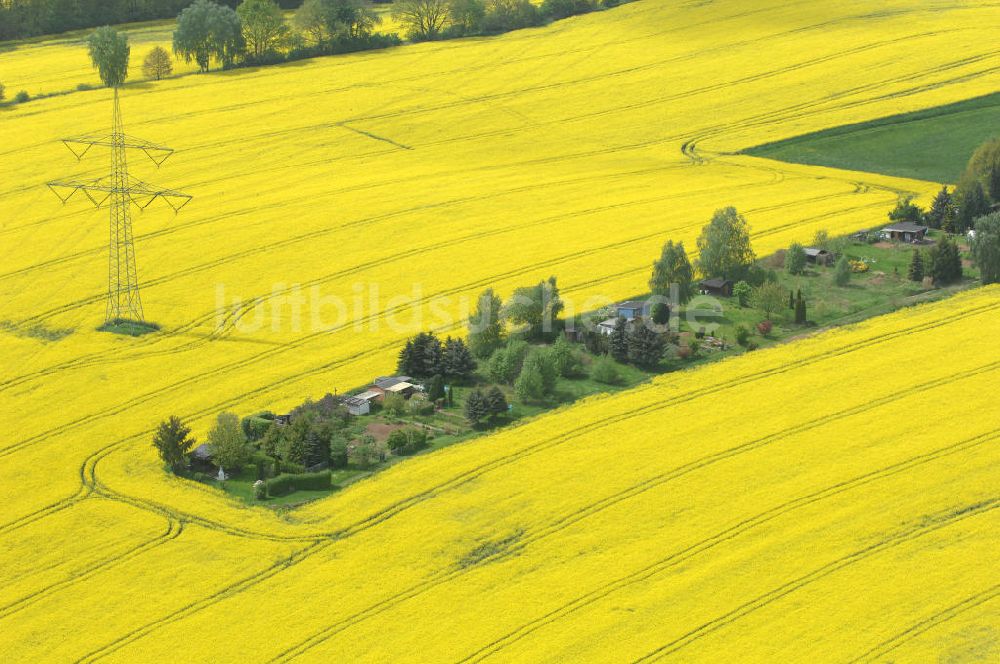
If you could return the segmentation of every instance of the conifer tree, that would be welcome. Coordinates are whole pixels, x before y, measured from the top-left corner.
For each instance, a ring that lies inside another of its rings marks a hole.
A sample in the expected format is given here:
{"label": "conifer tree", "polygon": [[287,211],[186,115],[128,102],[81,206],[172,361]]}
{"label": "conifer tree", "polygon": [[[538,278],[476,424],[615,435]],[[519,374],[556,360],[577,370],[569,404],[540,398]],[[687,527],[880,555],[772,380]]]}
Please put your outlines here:
{"label": "conifer tree", "polygon": [[805,324],[807,316],[806,309],[806,305],[800,288],[797,293],[795,308],[795,314],[794,319],[796,324]]}
{"label": "conifer tree", "polygon": [[623,317],[619,317],[616,322],[614,329],[610,335],[609,344],[610,353],[614,359],[620,362],[625,362],[628,358],[627,322]]}
{"label": "conifer tree", "polygon": [[494,419],[499,416],[505,414],[508,410],[508,403],[505,394],[498,386],[494,385],[485,394],[485,402],[490,415],[490,419]]}
{"label": "conifer tree", "polygon": [[962,276],[961,254],[956,243],[946,236],[942,236],[934,247],[929,250],[929,265],[927,270],[933,278],[936,285],[945,285],[960,280]]}
{"label": "conifer tree", "polygon": [[637,322],[633,327],[628,336],[628,359],[635,364],[648,367],[655,366],[662,357],[664,349],[663,339],[646,325]]}
{"label": "conifer tree", "polygon": [[173,471],[177,472],[183,467],[187,455],[196,442],[194,438],[189,436],[191,430],[177,416],[171,416],[168,420],[161,422],[158,427],[153,439],[153,445],[157,450],[163,462],[170,466]]}
{"label": "conifer tree", "polygon": [[935,229],[944,228],[946,223],[950,220],[954,213],[952,196],[947,187],[944,185],[935,197],[927,214],[926,218],[928,226]]}
{"label": "conifer tree", "polygon": [[489,413],[485,398],[481,390],[477,388],[469,393],[466,398],[465,407],[465,415],[468,422],[473,426],[477,426],[488,417]]}
{"label": "conifer tree", "polygon": [[914,250],[908,272],[908,277],[910,281],[918,282],[922,282],[924,275],[924,267],[921,252],[918,250]]}

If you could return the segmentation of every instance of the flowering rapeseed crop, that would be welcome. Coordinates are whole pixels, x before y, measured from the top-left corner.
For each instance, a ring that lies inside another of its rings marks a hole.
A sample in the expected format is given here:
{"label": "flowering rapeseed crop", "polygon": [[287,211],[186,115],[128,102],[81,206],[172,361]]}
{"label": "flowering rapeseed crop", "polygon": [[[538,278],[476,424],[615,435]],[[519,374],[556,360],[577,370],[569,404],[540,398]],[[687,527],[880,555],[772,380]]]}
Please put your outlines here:
{"label": "flowering rapeseed crop", "polygon": [[[6,661],[528,660],[839,660],[890,653],[916,660],[988,650],[996,621],[996,430],[998,290],[993,288],[692,372],[667,376],[637,390],[581,403],[521,427],[414,460],[287,516],[239,506],[218,493],[163,474],[148,443],[152,426],[171,413],[191,421],[200,438],[217,411],[283,408],[327,391],[359,385],[389,368],[401,339],[421,328],[459,329],[462,302],[491,285],[503,294],[553,274],[579,310],[641,290],[663,240],[693,240],[714,209],[732,204],[748,217],[759,254],[809,238],[820,228],[836,233],[878,224],[901,192],[931,196],[937,184],[770,162],[733,154],[744,147],[822,128],[955,101],[997,89],[996,8],[986,3],[891,1],[689,3],[646,1],[497,38],[429,44],[267,68],[176,78],[123,95],[128,132],[180,148],[161,171],[133,157],[134,175],[193,193],[196,200],[176,218],[152,209],[135,218],[145,311],[163,330],[134,340],[96,332],[103,310],[106,213],[57,204],[41,184],[58,176],[100,174],[105,162],[95,153],[76,166],[55,139],[110,124],[110,93],[96,90],[31,102],[0,112],[0,289],[0,404],[8,422],[0,446],[0,653]],[[40,45],[32,65],[43,77],[48,51]]]}

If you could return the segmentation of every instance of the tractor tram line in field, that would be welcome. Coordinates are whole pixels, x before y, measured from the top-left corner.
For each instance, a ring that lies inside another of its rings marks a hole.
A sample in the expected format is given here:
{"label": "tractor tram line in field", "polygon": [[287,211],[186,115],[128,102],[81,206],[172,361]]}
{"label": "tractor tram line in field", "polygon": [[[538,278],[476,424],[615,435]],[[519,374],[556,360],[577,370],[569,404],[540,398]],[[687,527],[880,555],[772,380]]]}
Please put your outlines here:
{"label": "tractor tram line in field", "polygon": [[627,587],[648,581],[655,576],[680,565],[714,547],[733,540],[757,527],[802,508],[833,498],[852,490],[913,469],[934,461],[996,442],[1000,436],[1000,428],[890,465],[832,485],[808,495],[793,499],[752,516],[642,568],[601,585],[547,613],[521,625],[460,660],[459,663],[484,661],[537,630],[554,623]]}
{"label": "tractor tram line in field", "polygon": [[840,570],[865,560],[880,553],[957,524],[969,519],[991,513],[1000,506],[1000,497],[995,497],[952,512],[931,522],[853,552],[798,578],[788,582],[716,619],[699,627],[635,660],[634,663],[657,661],[682,649],[713,632],[736,622],[746,616]]}
{"label": "tractor tram line in field", "polygon": [[913,625],[889,639],[880,643],[865,653],[851,660],[849,664],[856,664],[860,662],[873,662],[921,635],[969,611],[1000,597],[1000,584],[996,584],[985,590],[968,597],[956,604],[946,608]]}
{"label": "tractor tram line in field", "polygon": [[[839,419],[856,416],[896,401],[967,378],[997,371],[1000,367],[999,361],[960,374],[913,387],[881,398],[868,401],[857,407],[818,418],[694,461],[657,475],[554,520],[542,529],[517,542],[512,550],[502,551],[481,561],[486,562],[512,555],[585,519],[695,471],[701,470],[714,464],[826,425]],[[473,568],[445,569],[422,583],[378,603],[358,614],[342,620],[291,649],[274,661],[288,661],[356,623],[444,583],[449,582]],[[951,445],[929,455],[918,455],[902,463],[890,467],[896,472],[914,465],[928,461],[972,447],[995,441],[1000,434],[1000,429]],[[784,504],[781,508],[792,505],[787,511],[822,499],[809,497],[807,503],[800,499]],[[855,480],[860,486],[872,480],[872,475],[882,476],[883,471],[874,471]],[[763,513],[771,516],[760,523],[774,518],[773,510]],[[842,484],[838,484],[836,494],[845,489]],[[711,541],[716,544],[714,537],[700,543]],[[829,489],[820,492],[825,496]]]}
{"label": "tractor tram line in field", "polygon": [[[859,407],[824,418],[777,433],[759,441],[753,441],[724,452],[714,457],[708,457],[648,480],[617,495],[609,497],[584,509],[582,513],[567,516],[555,522],[546,530],[518,544],[518,550],[535,541],[551,535],[588,516],[658,485],[719,460],[745,452],[778,439],[799,433],[824,424],[834,419],[853,415],[870,410],[913,393],[919,393],[954,381],[995,370],[1000,366],[1000,361],[953,376],[910,388],[903,393],[897,393],[880,400],[871,401]],[[123,502],[143,510],[153,511],[167,518],[172,523],[194,522],[201,526],[238,536],[254,536],[242,530],[237,530],[187,514],[181,514],[159,506],[152,507],[147,501],[132,500],[122,495],[109,492],[99,484],[96,478],[96,464],[114,448],[109,445],[104,455],[94,458],[88,465],[86,484],[91,490],[102,497]],[[280,536],[264,538],[285,541],[312,541],[314,545],[323,541],[334,543],[373,526],[398,513],[398,509],[387,515],[381,515],[374,522],[371,518],[355,527],[350,527],[337,532],[312,536],[306,535],[299,538]],[[390,599],[392,605],[451,579],[466,570],[445,570],[440,578],[433,578],[416,589],[410,589]],[[383,601],[352,620],[350,625],[369,616],[371,611],[379,612],[390,607]],[[343,624],[337,623],[340,628],[325,634],[309,647],[326,639],[345,628]],[[964,441],[944,450],[968,446],[971,441]],[[980,437],[973,439],[972,444],[980,444],[991,438]],[[412,506],[431,496],[420,495],[416,502],[406,501]],[[435,489],[433,495],[452,486],[444,486]],[[850,346],[836,350],[849,352],[853,350]],[[231,593],[220,592],[218,596],[223,599]],[[258,577],[261,581],[272,576],[268,574]],[[61,583],[57,589],[68,587],[69,583]],[[241,586],[250,581],[246,579],[237,584]],[[660,403],[652,405],[658,408],[666,407]],[[535,448],[523,451],[534,453]],[[505,458],[497,461],[510,463]],[[907,335],[910,330],[898,332]],[[680,397],[667,402],[680,401]],[[825,358],[812,359],[812,362],[818,361]],[[591,427],[586,427],[587,431],[595,430]],[[5,616],[0,612],[0,620]],[[577,431],[576,436],[583,432]],[[299,559],[305,559],[305,554]],[[524,455],[519,453],[518,458]],[[705,395],[697,395],[692,398]]]}
{"label": "tractor tram line in field", "polygon": [[[139,658],[293,660],[454,656],[460,664],[544,652],[590,659],[613,651],[641,662],[739,652],[751,661],[779,651],[766,637],[780,621],[828,620],[824,634],[789,633],[786,648],[816,648],[846,629],[850,604],[825,612],[863,580],[889,590],[882,568],[939,570],[898,593],[894,611],[826,656],[878,661],[947,624],[953,642],[1000,593],[984,555],[1000,498],[991,484],[1000,426],[984,392],[1000,373],[1000,360],[988,343],[1000,306],[1000,289],[922,283],[878,246],[871,279],[894,278],[883,291],[815,295],[812,329],[784,327],[758,352],[709,364],[708,351],[725,347],[729,327],[698,345],[694,326],[669,343],[688,338],[694,369],[629,379],[623,389],[582,401],[591,383],[573,384],[559,400],[580,403],[532,417],[533,405],[480,442],[434,453],[290,515],[235,505],[207,486],[159,476],[147,459],[150,413],[174,411],[191,425],[252,403],[278,408],[300,390],[349,382],[397,351],[407,337],[377,324],[485,288],[504,290],[519,279],[563,271],[562,294],[580,298],[645,282],[647,244],[693,239],[695,211],[724,202],[761,219],[747,237],[771,250],[814,231],[843,233],[940,184],[789,164],[745,155],[737,148],[886,111],[905,111],[983,91],[1000,72],[1000,52],[989,39],[1000,4],[898,1],[873,9],[862,0],[680,4],[651,1],[495,38],[463,39],[217,75],[189,76],[133,88],[143,125],[170,124],[175,135],[195,135],[193,179],[212,201],[207,215],[139,235],[161,273],[143,284],[171,306],[169,327],[121,344],[72,330],[101,299],[80,271],[107,248],[88,247],[77,212],[37,218],[32,191],[12,177],[0,193],[25,209],[0,235],[25,248],[0,277],[11,293],[5,346],[22,359],[0,382],[12,412],[39,414],[10,429],[0,457],[17,472],[52,467],[13,490],[0,533],[9,547],[8,592],[0,602],[0,653],[15,660],[45,644],[49,658],[81,662]],[[388,279],[419,274],[434,291],[327,326],[247,334],[242,322],[303,288],[334,288],[382,274]],[[20,180],[44,173],[48,153],[36,137],[96,108],[99,95],[73,94],[70,99],[11,104],[9,125],[25,144],[0,150],[0,163],[31,158]],[[176,295],[208,276],[246,293],[199,315],[212,294]],[[58,389],[125,378],[114,393],[64,397],[65,406],[41,418]],[[906,439],[913,416],[929,403],[939,410],[925,430]],[[674,590],[690,583],[731,590],[704,601]],[[238,148],[247,140],[271,157],[257,170]],[[67,81],[69,55],[51,54],[58,73],[34,80]],[[209,627],[226,649],[179,637]],[[538,231],[550,244],[502,255]],[[843,326],[834,298],[843,298],[860,325]],[[462,323],[436,320],[425,332],[454,335]],[[476,435],[469,429],[443,431],[442,447]],[[226,195],[261,183],[251,206]],[[358,566],[377,547],[378,579]],[[35,280],[46,295],[31,304],[25,285]],[[729,312],[725,324],[745,329],[750,318]],[[469,622],[460,635],[434,616]],[[98,615],[134,596],[134,610]],[[292,281],[263,292],[272,272]],[[536,220],[515,211],[537,200]],[[567,583],[554,596],[540,594],[547,583]],[[242,232],[229,246],[211,243],[231,232]],[[51,543],[35,562],[22,555]],[[329,207],[361,212],[348,221]],[[533,492],[550,481],[551,501]],[[388,232],[394,241],[362,244]]]}
{"label": "tractor tram line in field", "polygon": [[[34,435],[0,449],[1,458],[54,436],[105,417],[119,414],[136,405],[158,396],[222,373],[244,368],[297,348],[335,332],[360,324],[373,322],[389,315],[402,312],[415,305],[408,302],[333,327],[308,334],[275,348],[271,348],[249,358],[242,359],[213,369],[206,373],[194,375],[115,405],[103,412],[93,413],[77,420]],[[423,302],[432,298],[456,295],[479,288],[490,286],[498,281],[531,273],[543,268],[597,254],[610,249],[627,246],[661,235],[658,231],[638,237],[613,242],[603,246],[569,253],[557,258],[549,258],[537,263],[441,291],[425,297]],[[332,362],[283,379],[287,383],[349,362],[350,358]],[[402,337],[389,342],[375,350],[386,350],[402,342]],[[353,356],[353,361],[372,353],[367,352]],[[261,392],[278,384],[273,383],[255,391]],[[792,227],[802,222],[794,222],[785,226]],[[866,209],[874,204],[859,206]]]}
{"label": "tractor tram line in field", "polygon": [[[270,299],[291,293],[294,289],[321,285],[391,262],[429,253],[447,247],[564,220],[569,217],[602,212],[702,195],[711,191],[709,189],[606,205],[572,213],[556,215],[514,226],[489,230],[417,248],[385,258],[377,259],[274,291],[269,294],[247,299],[240,305],[228,309],[211,333],[178,346],[161,350],[141,350],[125,355],[117,348],[75,358],[50,367],[0,381],[0,392],[37,379],[53,375],[64,370],[129,361],[145,357],[171,355],[201,347],[207,343],[225,338],[235,331],[239,319]],[[138,339],[132,347],[140,348],[189,334],[220,314],[216,309],[177,328]],[[878,207],[884,207],[884,201],[868,205],[851,207],[770,228],[753,235],[756,239],[832,216]],[[748,212],[769,212],[809,203],[822,202],[859,194],[857,187],[852,191],[825,194],[752,209]],[[627,242],[639,242],[653,238],[662,233],[654,232],[632,238]],[[747,183],[732,188],[760,190],[760,183]],[[621,242],[589,250],[591,254],[609,248],[625,246]],[[605,278],[584,282],[588,286],[597,286],[609,280]],[[692,230],[699,224],[693,223],[676,228],[680,230]],[[637,268],[609,276],[613,278],[636,272]],[[566,260],[587,255],[577,252],[562,258]],[[568,287],[567,292],[578,291],[582,284]],[[527,268],[535,269],[539,264]]]}

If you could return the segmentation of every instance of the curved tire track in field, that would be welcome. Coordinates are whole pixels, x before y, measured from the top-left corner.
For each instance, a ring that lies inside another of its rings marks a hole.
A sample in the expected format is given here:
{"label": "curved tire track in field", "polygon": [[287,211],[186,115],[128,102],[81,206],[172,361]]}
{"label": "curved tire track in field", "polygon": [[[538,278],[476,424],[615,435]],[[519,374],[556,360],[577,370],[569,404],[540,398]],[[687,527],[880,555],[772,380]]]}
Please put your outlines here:
{"label": "curved tire track in field", "polygon": [[[0,382],[0,392],[31,380],[52,375],[62,370],[99,364],[105,360],[130,361],[137,358],[167,355],[184,352],[230,335],[234,331],[239,320],[257,306],[271,299],[292,293],[296,287],[307,288],[324,284],[379,266],[468,242],[562,221],[569,217],[592,214],[635,206],[681,199],[711,193],[714,187],[693,191],[653,197],[578,210],[571,213],[555,215],[512,226],[485,230],[442,242],[375,259],[245,300],[243,304],[229,310],[210,335],[175,348],[152,351],[144,351],[123,356],[119,348],[89,354]],[[134,346],[151,345],[189,333],[220,313],[213,310],[174,330],[161,334],[150,334]],[[761,209],[770,210],[849,195],[849,193],[839,193],[787,202],[782,204]],[[775,182],[736,185],[732,190],[757,189]],[[648,233],[635,239],[638,241],[650,238]],[[697,225],[690,224],[680,228],[687,229]],[[657,168],[650,171],[659,171],[663,168]]]}
{"label": "curved tire track in field", "polygon": [[624,588],[647,581],[657,575],[674,568],[721,544],[728,542],[753,529],[802,508],[828,499],[869,484],[913,469],[933,461],[994,441],[1000,434],[1000,429],[931,451],[830,486],[811,494],[793,499],[752,516],[651,564],[600,586],[535,619],[521,625],[460,660],[460,662],[479,662],[493,656],[532,633],[599,601]]}
{"label": "curved tire track in field", "polygon": [[[768,446],[791,436],[807,432],[833,421],[862,414],[912,395],[965,379],[1000,369],[1000,360],[966,372],[921,384],[857,406],[803,423],[701,458],[652,477],[565,515],[529,537],[519,541],[512,550],[520,550],[556,534],[585,519],[670,482],[725,460]],[[338,633],[368,618],[466,573],[468,569],[460,568],[456,570],[446,570],[337,623],[324,629],[286,651],[273,661],[287,661],[301,655]],[[1000,431],[994,431],[990,436],[978,436],[975,444],[981,444],[996,437]],[[505,551],[483,560],[491,560],[510,555],[512,551]],[[969,440],[946,449],[969,445]]]}
{"label": "curved tire track in field", "polygon": [[71,587],[109,569],[115,567],[158,547],[163,544],[178,537],[183,531],[183,523],[168,517],[166,530],[159,535],[135,546],[93,562],[74,572],[73,576],[48,585],[21,597],[0,607],[0,621],[9,617],[54,593]]}
{"label": "curved tire track in field", "polygon": [[[547,448],[573,438],[584,430],[595,430],[607,425],[605,421],[582,427],[567,436],[560,436],[558,440],[540,444],[475,468],[431,490],[422,492],[339,531],[298,536],[283,536],[271,535],[235,528],[222,523],[187,514],[145,501],[132,498],[109,490],[96,480],[96,464],[115,448],[116,444],[108,445],[101,454],[92,456],[81,470],[84,482],[91,492],[102,497],[131,505],[141,510],[150,511],[177,522],[192,522],[203,527],[236,536],[288,542],[300,541],[311,543],[296,562],[309,556],[313,548],[320,544],[326,545],[373,527],[439,492],[459,486],[479,476],[537,451],[540,446]],[[797,363],[795,367],[783,367],[770,371],[768,375],[786,372],[807,363],[813,363],[886,341],[885,337],[873,337],[866,341],[834,349]],[[605,500],[602,505],[592,506],[587,515],[628,498],[632,494],[652,488],[656,484],[647,482],[642,485]],[[697,394],[683,395],[639,410],[649,412],[703,396],[704,390],[696,390]],[[733,456],[766,443],[764,439],[729,450],[726,456]],[[679,473],[678,469],[672,472],[675,477],[721,459],[706,458]],[[238,585],[248,587],[255,578],[258,582],[270,577],[269,573],[241,580]],[[713,392],[734,387],[733,380],[713,387]],[[557,530],[564,528],[581,517],[571,520],[567,518],[559,522]],[[225,590],[217,594],[220,600],[231,595]],[[987,366],[966,373],[978,373],[992,367]],[[653,478],[661,484],[673,477]],[[897,335],[913,333],[912,329],[897,331]],[[864,409],[874,407],[882,402],[870,402]],[[825,418],[814,422],[812,427],[830,420]],[[903,394],[897,394],[888,400],[901,398]],[[967,376],[959,375],[951,379],[956,380]],[[758,375],[753,375],[745,378],[757,379]],[[912,389],[927,389],[927,385]],[[397,603],[406,598],[395,598]],[[629,417],[620,417],[616,420],[623,420]],[[60,589],[69,585],[61,584]]]}
{"label": "curved tire track in field", "polygon": [[[471,468],[445,481],[397,502],[341,531],[319,533],[301,538],[339,536],[351,530],[384,520],[437,493],[465,483],[481,475],[535,453],[570,440],[578,435],[697,398],[748,384],[825,360],[889,342],[901,337],[935,329],[1000,309],[1000,302],[981,307],[971,307],[950,313],[947,317],[918,324],[810,355],[771,369],[733,378],[716,384],[695,389],[664,401],[624,411],[609,419],[580,426],[519,451]],[[80,491],[91,491],[97,486],[96,465],[117,448],[139,441],[154,431],[149,429],[108,444],[92,453],[80,467],[81,489],[75,494],[30,515],[0,527],[0,531],[25,525],[61,508],[61,504],[79,499]],[[198,523],[209,528],[227,526],[147,500],[132,498],[102,485],[102,496],[122,500],[156,513]],[[189,419],[222,410],[249,397],[273,389],[273,383],[182,416]],[[235,529],[227,532],[239,536],[296,541],[297,537],[274,537],[268,534]],[[636,394],[661,387],[656,383],[650,383],[632,390]],[[332,365],[323,365],[311,371],[320,372],[330,369]],[[382,352],[386,348],[372,348],[367,354]]]}
{"label": "curved tire track in field", "polygon": [[[283,345],[270,348],[250,357],[241,359],[200,374],[189,376],[166,386],[160,387],[95,413],[90,414],[59,426],[33,435],[0,449],[0,458],[17,452],[47,440],[52,436],[59,435],[109,416],[120,414],[146,401],[198,383],[211,377],[246,368],[302,346],[349,327],[374,322],[389,315],[394,315],[413,307],[417,303],[407,302],[332,327],[307,334]],[[444,290],[424,298],[419,304],[426,303],[432,299],[453,296],[473,289],[486,287],[500,280],[509,279],[556,265],[577,260],[606,251],[625,247],[664,235],[658,230],[603,245],[554,257],[529,265]],[[401,344],[405,336],[389,341],[376,348],[346,359],[324,364],[318,367],[264,386],[272,388],[284,383],[346,364],[351,360],[369,356],[375,350],[380,351]],[[791,227],[804,222],[800,220],[780,227]],[[870,207],[874,204],[863,206],[855,206],[846,210]],[[610,280],[621,276],[616,274],[606,278]],[[254,392],[265,391],[262,387]],[[587,282],[592,285],[598,282]]]}
{"label": "curved tire track in field", "polygon": [[714,632],[738,621],[745,617],[838,571],[876,555],[937,531],[957,524],[967,519],[986,514],[1000,507],[1000,498],[993,498],[968,506],[932,520],[930,524],[921,524],[910,530],[896,535],[843,556],[804,575],[775,588],[708,622],[635,660],[636,663],[656,661],[676,652]]}
{"label": "curved tire track in field", "polygon": [[239,594],[288,569],[310,556],[328,547],[333,542],[316,542],[294,552],[289,556],[252,575],[248,576],[233,584],[228,585],[208,596],[190,603],[167,616],[147,623],[88,653],[76,660],[78,664],[90,663],[105,657],[154,630],[193,615],[207,606]]}
{"label": "curved tire track in field", "polygon": [[1000,583],[981,592],[966,598],[958,603],[948,607],[911,626],[888,640],[882,642],[862,655],[852,660],[850,664],[875,661],[909,641],[934,628],[949,621],[974,608],[1000,597]]}
{"label": "curved tire track in field", "polygon": [[[848,410],[815,420],[695,461],[650,479],[583,508],[554,522],[539,534],[519,543],[518,549],[552,535],[587,517],[667,482],[725,459],[757,449],[782,438],[820,426],[834,419],[855,415],[903,398],[909,395],[1000,368],[999,361],[960,374],[928,382]],[[464,573],[464,569],[448,569],[426,581],[399,593],[337,623],[299,644],[277,658],[280,662],[295,657],[349,627]],[[330,544],[367,530],[403,511],[399,509],[392,512],[384,511],[339,531],[325,543]],[[123,646],[174,620],[165,619],[143,627],[140,631],[129,635],[115,649]],[[407,504],[405,510],[433,496],[427,495]],[[253,575],[254,584],[271,577]],[[217,601],[230,597],[231,593],[220,592]],[[249,578],[237,583],[242,588],[249,587]],[[681,395],[670,401],[677,402],[690,400]],[[482,472],[461,482],[458,486],[483,474]],[[207,607],[210,603],[199,603],[197,610]],[[312,553],[305,553],[298,561],[306,559]],[[492,559],[500,556],[491,556],[483,561]],[[601,426],[590,426],[589,431]],[[525,455],[515,453],[518,458]],[[113,499],[111,495],[101,494]]]}

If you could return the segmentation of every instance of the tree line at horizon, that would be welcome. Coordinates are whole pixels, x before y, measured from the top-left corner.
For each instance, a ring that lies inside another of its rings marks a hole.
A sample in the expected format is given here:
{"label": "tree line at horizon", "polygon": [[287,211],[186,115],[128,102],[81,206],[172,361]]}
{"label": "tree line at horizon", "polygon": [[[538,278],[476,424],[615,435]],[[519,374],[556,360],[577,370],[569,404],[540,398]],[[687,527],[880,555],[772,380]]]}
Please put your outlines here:
{"label": "tree line at horizon", "polygon": [[[128,61],[128,35],[108,24],[173,15],[180,8],[172,38],[173,55],[187,62],[195,62],[202,73],[209,70],[213,62],[226,69],[242,65],[266,65],[314,57],[390,47],[403,43],[397,33],[376,33],[383,16],[373,9],[371,0],[181,0],[158,2],[135,0],[131,3],[95,3],[91,0],[12,0],[8,6],[0,2],[0,40],[103,24],[88,40],[92,56],[95,34],[106,44],[114,44],[126,57],[121,66],[127,77]],[[493,34],[544,24],[548,21],[616,6],[624,0],[544,0],[539,6],[528,0],[397,0],[392,3],[391,17],[401,25],[408,40],[423,41]],[[157,45],[146,54],[142,67],[145,77],[156,81],[170,75],[173,69],[170,52]],[[12,101],[21,104],[32,99],[27,90],[20,90]],[[18,24],[33,25],[41,32],[12,30]],[[88,16],[92,19],[57,21],[55,16]],[[285,15],[286,8],[296,8],[290,22]],[[0,102],[5,101],[5,88],[0,81]]]}

